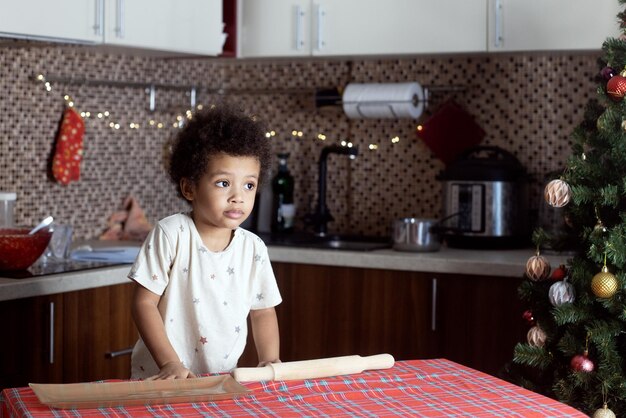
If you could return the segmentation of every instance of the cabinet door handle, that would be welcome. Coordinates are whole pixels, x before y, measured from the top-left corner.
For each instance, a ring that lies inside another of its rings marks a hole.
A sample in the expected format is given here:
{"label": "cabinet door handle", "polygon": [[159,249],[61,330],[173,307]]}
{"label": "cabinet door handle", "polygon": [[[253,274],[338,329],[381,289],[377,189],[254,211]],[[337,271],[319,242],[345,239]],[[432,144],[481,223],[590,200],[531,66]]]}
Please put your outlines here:
{"label": "cabinet door handle", "polygon": [[116,22],[115,33],[118,38],[124,38],[125,34],[125,0],[117,0],[116,5]]}
{"label": "cabinet door handle", "polygon": [[317,20],[316,24],[317,28],[317,51],[321,51],[325,45],[323,34],[323,23],[325,16],[325,11],[321,5],[317,5]]}
{"label": "cabinet door handle", "polygon": [[436,321],[437,307],[437,278],[433,278],[432,280],[431,309],[431,329],[432,331],[436,331],[436,325],[437,319]]}
{"label": "cabinet door handle", "polygon": [[105,355],[106,358],[113,358],[121,356],[128,355],[132,354],[133,348],[134,347],[131,347],[123,349],[120,350],[107,352]]}
{"label": "cabinet door handle", "polygon": [[96,7],[95,14],[95,22],[93,27],[95,36],[103,36],[103,14],[104,0],[95,0]]}
{"label": "cabinet door handle", "polygon": [[49,323],[50,328],[49,349],[49,363],[54,365],[54,335],[55,331],[54,326],[55,323],[54,318],[55,310],[55,306],[54,302],[50,302],[49,307],[50,322]]}
{"label": "cabinet door handle", "polygon": [[296,50],[302,50],[304,46],[304,19],[305,13],[302,9],[298,4],[295,9],[296,16],[295,17],[295,34]]}
{"label": "cabinet door handle", "polygon": [[494,47],[498,48],[502,46],[503,38],[503,18],[502,20],[503,7],[502,0],[494,0],[494,13],[495,17],[494,22],[494,27],[495,31],[494,36]]}

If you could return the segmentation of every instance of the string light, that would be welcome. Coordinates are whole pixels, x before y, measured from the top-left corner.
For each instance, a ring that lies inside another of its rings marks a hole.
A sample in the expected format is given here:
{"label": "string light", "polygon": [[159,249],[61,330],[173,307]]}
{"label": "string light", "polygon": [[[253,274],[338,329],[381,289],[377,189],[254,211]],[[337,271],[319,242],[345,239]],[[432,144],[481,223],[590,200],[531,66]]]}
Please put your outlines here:
{"label": "string light", "polygon": [[[122,123],[115,121],[109,110],[95,112],[85,111],[80,112],[81,118],[90,119],[92,115],[99,120],[108,120],[107,123],[110,128],[115,130],[119,130],[123,127],[136,130],[141,128],[142,124],[137,121],[131,121],[126,123]],[[149,119],[144,126],[158,129],[162,129],[169,125],[175,129],[183,128],[185,119],[189,120],[193,118],[193,113],[192,109],[187,109],[183,114],[177,114],[175,118],[176,122],[168,123],[154,119]],[[42,84],[47,92],[51,92],[53,88],[52,84],[47,80],[43,74],[39,74],[34,78]],[[69,107],[75,106],[75,103],[69,94],[64,94],[63,97]],[[294,138],[302,138],[304,135],[303,131],[295,129],[290,132]],[[351,142],[343,140],[340,142],[342,146],[350,148],[356,146]],[[374,151],[379,149],[379,144],[372,143],[367,146],[369,150]],[[326,141],[327,137],[324,133],[318,133],[316,138],[322,141]],[[268,138],[276,136],[276,130],[271,130],[265,134]],[[399,135],[391,138],[392,145],[400,142]],[[199,111],[204,109],[206,105],[198,104],[194,108]],[[417,125],[415,130],[420,131],[424,129],[422,125]],[[217,106],[214,103],[208,106],[211,110]],[[255,121],[259,119],[254,115],[250,118]],[[583,153],[583,159],[585,158]]]}
{"label": "string light", "polygon": [[423,126],[424,125],[417,125],[416,129],[419,133],[420,132],[424,129]]}

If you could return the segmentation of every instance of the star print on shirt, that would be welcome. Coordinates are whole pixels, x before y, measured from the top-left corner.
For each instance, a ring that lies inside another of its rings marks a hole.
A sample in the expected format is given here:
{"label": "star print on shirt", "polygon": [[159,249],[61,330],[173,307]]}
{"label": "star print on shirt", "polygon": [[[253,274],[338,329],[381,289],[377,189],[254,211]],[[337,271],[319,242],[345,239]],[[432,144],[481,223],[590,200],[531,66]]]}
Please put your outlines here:
{"label": "star print on shirt", "polygon": [[256,295],[257,300],[262,301],[260,300],[264,299],[264,297],[262,293],[260,293]]}
{"label": "star print on shirt", "polygon": [[181,224],[179,227],[180,231],[183,232],[184,232],[184,226]]}
{"label": "star print on shirt", "polygon": [[230,275],[234,275],[234,268],[232,267],[228,267],[227,269],[227,273]]}
{"label": "star print on shirt", "polygon": [[257,254],[254,257],[254,261],[257,262],[261,260],[261,256]]}
{"label": "star print on shirt", "polygon": [[158,280],[158,276],[155,274],[153,274],[152,277],[151,277],[153,281],[154,281]]}
{"label": "star print on shirt", "polygon": [[235,327],[235,332],[238,333],[240,333],[240,327],[238,326]]}
{"label": "star print on shirt", "polygon": [[206,337],[201,336],[199,340],[203,345],[207,343],[207,341]]}
{"label": "star print on shirt", "polygon": [[205,254],[209,251],[204,247],[200,247],[199,250],[201,253]]}
{"label": "star print on shirt", "polygon": [[193,304],[197,304],[201,301],[197,298],[193,298],[192,301]]}
{"label": "star print on shirt", "polygon": [[226,302],[225,300],[223,303],[224,306],[227,306],[228,304],[227,300]]}
{"label": "star print on shirt", "polygon": [[187,274],[189,270],[189,269],[185,267],[186,268],[182,268],[184,269],[182,270],[184,274]]}
{"label": "star print on shirt", "polygon": [[213,280],[216,278],[215,274],[211,274],[210,277],[210,279],[214,279]]}

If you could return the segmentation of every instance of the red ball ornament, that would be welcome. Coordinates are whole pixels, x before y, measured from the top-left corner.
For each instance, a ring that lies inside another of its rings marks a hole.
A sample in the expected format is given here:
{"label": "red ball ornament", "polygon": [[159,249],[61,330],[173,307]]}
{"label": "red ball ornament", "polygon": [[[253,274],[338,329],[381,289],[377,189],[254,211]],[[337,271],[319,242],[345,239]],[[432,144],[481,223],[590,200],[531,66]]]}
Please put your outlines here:
{"label": "red ball ornament", "polygon": [[563,280],[567,274],[567,271],[565,265],[561,264],[559,267],[554,270],[553,271],[550,277],[552,280],[556,281]]}
{"label": "red ball ornament", "polygon": [[570,364],[572,369],[575,371],[582,372],[591,373],[595,368],[595,364],[588,358],[588,354],[586,351],[581,355],[577,355],[573,357]]}
{"label": "red ball ornament", "polygon": [[522,316],[524,320],[529,324],[527,325],[533,326],[535,323],[533,315],[531,310],[526,310],[523,314]]}
{"label": "red ball ornament", "polygon": [[626,77],[619,75],[615,75],[608,81],[606,86],[607,94],[609,94],[613,100],[618,101],[622,100],[626,93]]}

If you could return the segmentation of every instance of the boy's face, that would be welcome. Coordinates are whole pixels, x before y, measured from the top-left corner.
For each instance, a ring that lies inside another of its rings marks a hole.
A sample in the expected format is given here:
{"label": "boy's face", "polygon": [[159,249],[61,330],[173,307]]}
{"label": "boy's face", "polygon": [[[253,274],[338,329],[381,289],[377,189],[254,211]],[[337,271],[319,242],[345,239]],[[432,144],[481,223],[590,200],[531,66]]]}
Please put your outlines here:
{"label": "boy's face", "polygon": [[182,194],[192,203],[195,221],[201,223],[206,227],[233,230],[246,220],[253,208],[260,171],[260,163],[255,157],[234,156],[223,154],[219,154],[210,158],[207,171],[195,185],[185,181],[181,183]]}

